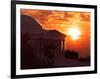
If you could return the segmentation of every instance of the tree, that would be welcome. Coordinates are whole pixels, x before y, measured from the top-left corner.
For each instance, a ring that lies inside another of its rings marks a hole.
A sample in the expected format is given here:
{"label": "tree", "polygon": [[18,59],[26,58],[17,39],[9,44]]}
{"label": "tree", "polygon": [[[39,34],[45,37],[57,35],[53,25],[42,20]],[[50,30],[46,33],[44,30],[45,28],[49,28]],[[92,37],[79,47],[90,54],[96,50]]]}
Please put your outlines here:
{"label": "tree", "polygon": [[64,57],[67,58],[74,59],[78,59],[79,57],[79,56],[78,52],[71,50],[66,50],[64,54]]}

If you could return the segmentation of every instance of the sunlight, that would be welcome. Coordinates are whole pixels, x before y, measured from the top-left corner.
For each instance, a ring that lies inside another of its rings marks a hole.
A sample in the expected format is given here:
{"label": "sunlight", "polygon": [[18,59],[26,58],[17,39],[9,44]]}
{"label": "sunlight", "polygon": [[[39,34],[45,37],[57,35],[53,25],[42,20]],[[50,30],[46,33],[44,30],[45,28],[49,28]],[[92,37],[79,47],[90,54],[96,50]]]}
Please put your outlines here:
{"label": "sunlight", "polygon": [[70,35],[73,40],[75,40],[79,39],[81,33],[79,29],[77,28],[70,28],[67,33],[69,35]]}

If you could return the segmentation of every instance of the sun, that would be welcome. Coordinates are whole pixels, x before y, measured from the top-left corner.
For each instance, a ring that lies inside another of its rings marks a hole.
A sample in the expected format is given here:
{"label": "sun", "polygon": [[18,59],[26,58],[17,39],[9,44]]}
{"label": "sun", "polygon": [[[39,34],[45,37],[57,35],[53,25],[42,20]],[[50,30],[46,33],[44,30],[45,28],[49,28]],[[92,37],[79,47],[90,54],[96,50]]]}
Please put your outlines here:
{"label": "sun", "polygon": [[74,40],[80,39],[79,38],[81,34],[80,30],[77,28],[69,28],[67,34]]}

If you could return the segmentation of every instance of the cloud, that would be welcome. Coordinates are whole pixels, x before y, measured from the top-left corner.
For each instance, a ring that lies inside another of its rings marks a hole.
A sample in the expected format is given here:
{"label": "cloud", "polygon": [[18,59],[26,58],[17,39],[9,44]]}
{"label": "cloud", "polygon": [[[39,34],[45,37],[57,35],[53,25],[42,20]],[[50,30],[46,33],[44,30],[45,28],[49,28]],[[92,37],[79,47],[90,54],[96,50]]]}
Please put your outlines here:
{"label": "cloud", "polygon": [[[37,19],[41,25],[43,25],[42,27],[47,30],[54,30],[54,29],[62,33],[67,35],[67,32],[68,28],[75,27],[79,28],[82,33],[81,40],[78,41],[77,45],[81,45],[80,46],[78,49],[76,45],[74,47],[74,44],[72,40],[69,40],[70,44],[72,45],[71,48],[75,48],[81,52],[80,54],[82,57],[82,55],[84,56],[88,54],[90,49],[90,16],[91,18],[90,13],[86,12],[70,12],[66,11],[68,12],[64,11],[63,12],[61,11],[57,11],[43,10],[39,10],[25,9],[21,9],[21,14],[27,15],[32,17],[33,18]],[[66,40],[65,45],[67,42]],[[85,50],[84,51],[84,52],[81,51]],[[66,45],[65,46],[66,48]]]}

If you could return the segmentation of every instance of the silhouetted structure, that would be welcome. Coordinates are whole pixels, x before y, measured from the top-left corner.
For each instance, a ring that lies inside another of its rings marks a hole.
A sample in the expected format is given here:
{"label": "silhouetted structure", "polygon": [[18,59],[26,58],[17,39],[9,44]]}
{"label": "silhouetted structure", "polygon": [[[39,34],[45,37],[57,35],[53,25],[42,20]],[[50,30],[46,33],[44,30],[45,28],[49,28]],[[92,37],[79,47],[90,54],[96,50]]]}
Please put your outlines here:
{"label": "silhouetted structure", "polygon": [[65,35],[55,30],[46,30],[42,29],[41,25],[34,19],[30,17],[25,15],[21,15],[21,36],[22,34],[21,39],[21,50],[22,48],[21,55],[21,68],[23,69],[34,68],[38,68],[47,67],[58,66],[56,65],[61,63],[58,61],[61,61],[63,57],[64,47],[64,43]]}

